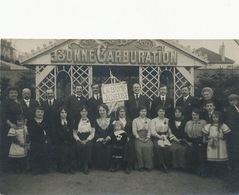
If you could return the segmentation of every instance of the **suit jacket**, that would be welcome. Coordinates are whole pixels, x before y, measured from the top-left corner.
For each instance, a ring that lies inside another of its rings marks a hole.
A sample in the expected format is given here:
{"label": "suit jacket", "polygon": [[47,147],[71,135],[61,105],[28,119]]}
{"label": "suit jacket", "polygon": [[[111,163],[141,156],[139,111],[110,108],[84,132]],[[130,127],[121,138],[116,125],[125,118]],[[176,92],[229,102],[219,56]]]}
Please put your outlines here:
{"label": "suit jacket", "polygon": [[58,100],[54,99],[53,104],[52,106],[49,105],[48,100],[46,100],[41,102],[41,106],[42,106],[45,112],[44,114],[45,118],[53,120],[55,120],[55,117],[57,117],[57,113],[60,108],[62,105],[62,103]]}
{"label": "suit jacket", "polygon": [[35,114],[35,108],[39,106],[38,100],[37,102],[36,100],[31,98],[29,104],[29,108],[27,105],[25,101],[23,100],[25,99],[20,99],[20,104],[22,108],[23,113],[27,120],[34,118]]}
{"label": "suit jacket", "polygon": [[159,106],[165,106],[166,108],[165,117],[168,118],[172,118],[173,114],[174,104],[172,99],[167,96],[166,95],[166,99],[164,103],[162,101],[160,97],[157,97],[153,99],[151,109],[151,117],[154,118],[158,116],[156,109]]}
{"label": "suit jacket", "polygon": [[183,108],[183,113],[186,120],[187,121],[191,120],[192,116],[191,118],[192,109],[194,108],[198,108],[199,110],[200,106],[200,103],[198,99],[190,95],[189,96],[185,102],[184,101],[184,97],[182,96],[177,100],[176,105],[177,106],[179,106]]}
{"label": "suit jacket", "polygon": [[225,122],[232,131],[232,135],[235,133],[233,132],[238,132],[237,134],[239,135],[239,113],[234,106],[228,106],[230,107],[226,108],[225,117]]}
{"label": "suit jacket", "polygon": [[147,117],[151,116],[150,115],[150,104],[149,100],[147,96],[141,94],[139,97],[138,104],[137,106],[135,95],[134,97],[134,95],[130,96],[128,101],[125,102],[126,107],[128,111],[129,116],[132,120],[138,117],[139,115],[138,108],[142,106],[145,106],[146,107],[148,112],[147,113]]}
{"label": "suit jacket", "polygon": [[97,107],[102,104],[103,104],[103,101],[101,96],[97,101],[94,97],[95,96],[91,97],[88,101],[89,115],[88,113],[90,119],[91,118],[93,120],[99,117],[98,109]]}
{"label": "suit jacket", "polygon": [[87,101],[88,100],[84,97],[82,95],[79,101],[75,95],[70,95],[72,96],[68,96],[65,100],[63,104],[63,106],[67,108],[69,110],[70,114],[74,121],[78,116],[79,118],[80,113],[80,109],[82,105],[88,106]]}

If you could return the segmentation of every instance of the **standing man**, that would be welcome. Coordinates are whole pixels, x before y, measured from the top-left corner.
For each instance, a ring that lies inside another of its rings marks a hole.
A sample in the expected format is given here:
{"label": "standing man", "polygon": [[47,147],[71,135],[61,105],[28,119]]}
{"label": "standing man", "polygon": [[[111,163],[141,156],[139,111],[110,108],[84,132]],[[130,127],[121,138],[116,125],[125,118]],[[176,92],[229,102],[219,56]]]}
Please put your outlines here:
{"label": "standing man", "polygon": [[70,115],[71,115],[73,120],[74,120],[80,116],[80,110],[81,106],[85,105],[85,106],[89,105],[87,104],[87,100],[84,96],[83,98],[83,86],[79,84],[76,84],[74,88],[74,95],[71,95],[66,98],[64,102],[63,106],[69,110]]}
{"label": "standing man", "polygon": [[89,116],[91,119],[95,119],[95,118],[99,117],[98,109],[97,107],[102,104],[103,104],[103,102],[100,92],[100,85],[98,84],[92,84],[92,89],[93,95],[88,101],[89,112]]}
{"label": "standing man", "polygon": [[60,101],[55,99],[54,96],[54,91],[51,89],[47,89],[45,93],[46,95],[46,100],[41,102],[41,106],[43,107],[44,111],[44,118],[50,123],[49,125],[50,131],[49,135],[53,144],[55,143],[55,130],[54,128],[57,115],[60,108],[62,104]]}
{"label": "standing man", "polygon": [[22,99],[20,99],[20,103],[22,110],[23,113],[26,119],[28,120],[34,117],[35,115],[35,108],[39,106],[38,100],[37,102],[35,99],[31,98],[31,90],[28,88],[24,88],[22,91]]}
{"label": "standing man", "polygon": [[181,87],[182,95],[178,100],[177,99],[176,106],[179,106],[183,108],[183,112],[184,116],[187,121],[191,120],[191,115],[193,107],[194,108],[198,108],[198,109],[200,108],[200,104],[199,100],[191,95],[190,94],[190,90],[189,86],[183,86]]}
{"label": "standing man", "polygon": [[144,106],[147,108],[148,112],[147,111],[147,116],[149,116],[150,103],[148,98],[144,95],[143,96],[141,92],[141,88],[140,84],[136,83],[134,84],[133,85],[133,95],[130,96],[128,101],[126,101],[126,107],[128,111],[129,115],[129,116],[132,120],[138,117],[139,116],[139,112],[138,111],[139,107]]}
{"label": "standing man", "polygon": [[160,94],[159,97],[154,98],[152,102],[151,111],[151,117],[154,118],[158,116],[156,108],[159,106],[165,106],[166,108],[165,117],[170,118],[173,116],[173,110],[174,108],[173,99],[167,96],[167,86],[165,85],[161,85],[159,89]]}

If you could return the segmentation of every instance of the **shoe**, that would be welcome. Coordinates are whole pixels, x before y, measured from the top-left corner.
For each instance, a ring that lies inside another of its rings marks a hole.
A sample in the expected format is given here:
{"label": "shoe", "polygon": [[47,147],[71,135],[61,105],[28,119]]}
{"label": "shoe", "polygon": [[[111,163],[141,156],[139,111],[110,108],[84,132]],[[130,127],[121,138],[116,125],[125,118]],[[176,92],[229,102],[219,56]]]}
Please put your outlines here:
{"label": "shoe", "polygon": [[86,162],[84,165],[83,171],[87,176],[89,173],[88,164]]}
{"label": "shoe", "polygon": [[120,166],[117,164],[115,168],[112,169],[112,172],[117,172],[119,170]]}
{"label": "shoe", "polygon": [[139,171],[142,172],[145,170],[143,168],[139,168]]}
{"label": "shoe", "polygon": [[132,169],[132,166],[129,164],[128,164],[124,172],[127,174],[131,174],[130,173]]}
{"label": "shoe", "polygon": [[131,169],[127,167],[124,172],[127,174],[130,174],[131,170]]}
{"label": "shoe", "polygon": [[145,169],[147,172],[151,172],[153,170],[149,168],[145,168]]}
{"label": "shoe", "polygon": [[162,167],[160,169],[162,173],[167,173],[168,171],[167,167],[164,165],[162,165]]}

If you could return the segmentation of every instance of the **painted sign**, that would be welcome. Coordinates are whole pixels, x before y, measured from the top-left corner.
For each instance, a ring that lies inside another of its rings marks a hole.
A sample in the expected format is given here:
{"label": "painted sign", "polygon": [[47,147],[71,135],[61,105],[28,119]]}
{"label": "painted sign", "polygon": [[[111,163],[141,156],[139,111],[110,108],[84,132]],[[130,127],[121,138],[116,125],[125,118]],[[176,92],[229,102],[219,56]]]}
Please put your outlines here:
{"label": "painted sign", "polygon": [[91,64],[108,65],[154,65],[178,65],[178,52],[171,50],[166,50],[165,46],[161,45],[155,46],[152,44],[149,48],[148,44],[141,45],[139,46],[139,42],[135,42],[133,41],[126,44],[122,43],[119,46],[119,42],[109,43],[96,43],[89,45],[85,45],[73,43],[69,44],[67,50],[66,48],[62,48],[55,50],[50,53],[50,63],[78,64],[93,65]]}
{"label": "painted sign", "polygon": [[123,83],[116,83],[112,84],[103,84],[101,89],[102,93],[103,103],[115,102],[128,100],[128,93],[127,84]]}

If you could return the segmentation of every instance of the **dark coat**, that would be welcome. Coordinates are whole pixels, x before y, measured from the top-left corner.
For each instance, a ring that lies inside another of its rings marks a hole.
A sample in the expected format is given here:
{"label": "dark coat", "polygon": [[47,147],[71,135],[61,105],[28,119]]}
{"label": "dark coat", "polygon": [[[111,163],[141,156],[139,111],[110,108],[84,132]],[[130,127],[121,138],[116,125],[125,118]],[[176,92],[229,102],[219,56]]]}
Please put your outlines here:
{"label": "dark coat", "polygon": [[51,138],[53,144],[57,143],[56,142],[56,136],[55,136],[57,129],[55,128],[57,119],[58,116],[59,118],[58,112],[62,104],[61,102],[55,99],[54,98],[53,105],[51,106],[49,105],[47,100],[41,102],[41,106],[43,107],[44,111],[44,118],[50,123],[48,124],[49,130],[49,135]]}
{"label": "dark coat", "polygon": [[172,99],[167,96],[166,97],[166,101],[163,103],[160,97],[157,97],[153,99],[151,109],[151,118],[154,118],[158,116],[156,109],[159,106],[165,106],[166,108],[165,117],[168,118],[172,118],[173,114],[174,105],[173,100],[174,99]]}
{"label": "dark coat", "polygon": [[62,104],[63,103],[58,100],[54,99],[53,104],[52,106],[49,105],[48,100],[46,100],[41,102],[41,106],[43,107],[44,111],[44,117],[48,119],[55,120],[57,116],[58,112],[58,111],[62,105]]}
{"label": "dark coat", "polygon": [[49,143],[51,142],[49,135],[49,122],[47,122],[44,118],[40,124],[37,123],[35,119],[32,119],[27,122],[27,126],[29,134],[29,137],[32,144],[36,143],[39,144],[45,144],[46,142]]}
{"label": "dark coat", "polygon": [[39,106],[38,100],[37,102],[36,100],[31,98],[30,100],[29,107],[27,105],[24,100],[25,99],[20,99],[20,103],[23,111],[23,113],[27,120],[29,120],[33,118],[34,118],[35,114],[35,108]]}
{"label": "dark coat", "polygon": [[55,124],[56,135],[55,133],[56,139],[56,145],[59,146],[69,145],[70,143],[70,145],[74,143],[73,132],[73,121],[71,120],[67,120],[67,124],[62,126],[61,121],[58,117]]}
{"label": "dark coat", "polygon": [[104,130],[100,127],[97,121],[95,121],[95,140],[97,140],[99,138],[104,138],[104,139],[108,136],[112,137],[111,136],[113,132],[114,128],[114,127],[112,123],[113,123],[114,119],[112,118],[111,118],[109,126]]}
{"label": "dark coat", "polygon": [[74,121],[80,114],[80,110],[81,106],[85,105],[85,106],[89,105],[87,103],[87,99],[84,97],[82,95],[79,101],[75,95],[70,95],[72,96],[68,96],[65,100],[63,104],[64,107],[68,109],[70,114]]}
{"label": "dark coat", "polygon": [[[132,130],[132,120],[128,117],[126,117],[126,124],[124,130],[127,134],[127,137],[131,139],[130,140],[134,138]],[[117,118],[116,116],[116,120],[119,120],[118,116]]]}
{"label": "dark coat", "polygon": [[103,101],[101,97],[97,100],[93,97],[95,96],[91,97],[88,101],[89,114],[89,118],[93,119],[92,120],[99,117],[98,108],[99,105],[103,104]]}
{"label": "dark coat", "polygon": [[192,116],[191,117],[192,109],[194,108],[198,108],[199,110],[200,106],[200,103],[198,99],[190,95],[189,96],[185,102],[184,103],[184,99],[182,95],[178,100],[177,99],[176,106],[179,106],[183,108],[183,112],[184,116],[187,121],[191,120]]}
{"label": "dark coat", "polygon": [[175,124],[175,119],[170,119],[169,122],[169,126],[173,135],[178,139],[183,139],[185,134],[185,126],[187,121],[186,120],[182,120],[181,123],[181,125],[177,128]]}
{"label": "dark coat", "polygon": [[148,112],[147,113],[147,117],[151,116],[150,115],[150,103],[148,97],[144,95],[140,95],[139,98],[138,102],[138,106],[137,107],[136,99],[134,95],[130,96],[128,101],[125,102],[125,103],[129,116],[132,120],[138,117],[139,115],[138,108],[142,106],[145,106],[146,107]]}

